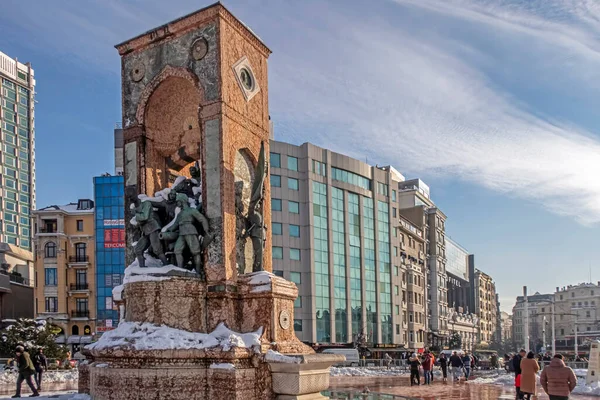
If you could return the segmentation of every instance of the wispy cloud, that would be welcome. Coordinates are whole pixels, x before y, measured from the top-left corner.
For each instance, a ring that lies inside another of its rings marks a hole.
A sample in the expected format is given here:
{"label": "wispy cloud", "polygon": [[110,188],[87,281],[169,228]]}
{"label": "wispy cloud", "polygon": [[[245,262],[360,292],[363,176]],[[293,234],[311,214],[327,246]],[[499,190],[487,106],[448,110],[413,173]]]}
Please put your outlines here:
{"label": "wispy cloud", "polygon": [[[596,128],[600,85],[600,6],[592,0],[532,0],[527,2],[503,0],[392,0],[376,2],[306,0],[301,2],[255,0],[226,3],[275,50],[270,62],[270,105],[278,138],[297,142],[310,141],[359,158],[369,157],[370,162],[390,163],[408,174],[462,180],[540,204],[555,213],[570,216],[585,224],[600,222],[600,180],[595,177],[600,168],[600,142]],[[22,30],[39,36],[38,44],[63,54],[70,54],[104,72],[118,73],[118,58],[112,44],[199,7],[195,0],[171,1],[88,1],[85,9],[80,1],[36,2],[36,7],[27,7],[27,1],[9,0],[11,15],[22,16]],[[44,18],[52,12],[54,19]]]}

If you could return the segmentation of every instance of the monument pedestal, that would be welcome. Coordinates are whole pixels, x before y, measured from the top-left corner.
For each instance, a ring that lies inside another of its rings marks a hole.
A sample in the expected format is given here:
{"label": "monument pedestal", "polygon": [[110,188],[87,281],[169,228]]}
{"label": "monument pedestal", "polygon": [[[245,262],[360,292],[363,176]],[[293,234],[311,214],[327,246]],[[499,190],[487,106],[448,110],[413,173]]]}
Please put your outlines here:
{"label": "monument pedestal", "polygon": [[[85,351],[90,364],[81,369],[80,393],[89,393],[94,400],[140,400],[152,398],[180,400],[209,399],[213,400],[294,399],[311,399],[324,398],[319,393],[329,387],[329,367],[334,363],[343,361],[343,356],[310,354],[313,350],[299,341],[293,333],[293,302],[297,295],[297,287],[292,283],[267,272],[262,272],[239,276],[237,282],[219,286],[225,290],[217,290],[196,278],[181,276],[160,276],[152,269],[154,275],[127,275],[120,300],[126,311],[124,320],[116,330],[105,333],[99,342],[89,346]],[[215,328],[209,331],[206,326]]]}

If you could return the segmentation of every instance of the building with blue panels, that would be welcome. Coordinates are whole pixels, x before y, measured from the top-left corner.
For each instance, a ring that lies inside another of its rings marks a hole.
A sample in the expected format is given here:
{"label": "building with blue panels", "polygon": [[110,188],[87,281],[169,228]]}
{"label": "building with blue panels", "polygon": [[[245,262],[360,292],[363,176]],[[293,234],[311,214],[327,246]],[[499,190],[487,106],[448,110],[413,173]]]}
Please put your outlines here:
{"label": "building with blue panels", "polygon": [[97,322],[97,335],[116,327],[119,319],[117,306],[113,302],[112,292],[113,288],[122,284],[125,266],[125,232],[124,209],[124,176],[113,176],[107,175],[94,178],[96,241],[96,264]]}

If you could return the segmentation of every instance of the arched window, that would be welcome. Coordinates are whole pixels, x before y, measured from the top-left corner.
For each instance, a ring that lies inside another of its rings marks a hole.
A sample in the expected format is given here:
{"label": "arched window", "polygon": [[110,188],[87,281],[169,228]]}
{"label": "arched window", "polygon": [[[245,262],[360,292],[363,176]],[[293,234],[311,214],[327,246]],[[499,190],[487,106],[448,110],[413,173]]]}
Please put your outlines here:
{"label": "arched window", "polygon": [[79,335],[79,327],[77,325],[73,325],[72,328],[72,335]]}
{"label": "arched window", "polygon": [[56,244],[53,242],[47,242],[45,246],[45,258],[56,258],[57,248]]}
{"label": "arched window", "polygon": [[85,262],[87,257],[87,245],[84,243],[78,243],[75,245],[76,253],[76,261],[79,262]]}

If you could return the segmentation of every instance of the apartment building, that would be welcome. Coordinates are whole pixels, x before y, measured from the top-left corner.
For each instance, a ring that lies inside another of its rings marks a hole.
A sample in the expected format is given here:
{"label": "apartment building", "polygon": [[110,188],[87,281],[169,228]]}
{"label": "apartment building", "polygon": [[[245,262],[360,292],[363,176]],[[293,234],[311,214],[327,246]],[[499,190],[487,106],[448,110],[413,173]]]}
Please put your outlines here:
{"label": "apartment building", "polygon": [[[512,314],[513,341],[517,347],[526,347],[527,336],[529,336],[529,348],[534,350],[543,346],[546,330],[545,323],[549,314],[554,296],[553,294],[541,294],[537,292],[533,295],[527,296],[527,302],[528,314],[525,313],[525,300],[524,296],[518,296]],[[527,335],[525,320],[527,317],[529,321],[529,331]],[[549,342],[546,335],[547,344]]]}
{"label": "apartment building", "polygon": [[574,351],[575,343],[575,334],[577,331],[577,342],[579,350],[584,351],[589,350],[589,345],[591,341],[600,340],[600,281],[596,284],[592,283],[584,283],[558,288],[557,286],[554,296],[555,330],[557,350],[568,352]]}
{"label": "apartment building", "polygon": [[513,324],[512,315],[508,314],[508,313],[503,311],[502,313],[501,311],[501,327],[502,333],[501,340],[507,342],[511,342],[513,339]]}
{"label": "apartment building", "polygon": [[0,242],[4,242],[31,252],[32,248],[31,243],[32,238],[31,225],[31,210],[35,209],[36,200],[35,191],[35,84],[34,71],[29,63],[24,64],[0,52],[0,114],[1,148],[2,156],[0,160],[2,195],[0,211],[0,219],[2,226],[0,233]]}
{"label": "apartment building", "polygon": [[96,310],[95,256],[94,201],[87,199],[82,199],[75,203],[60,206],[54,205],[34,211],[35,231],[35,309],[36,317],[44,319],[62,329],[57,341],[69,345],[73,352],[79,351],[81,346],[92,341],[92,336],[95,332]]}
{"label": "apartment building", "polygon": [[495,284],[491,276],[475,268],[474,281],[475,314],[479,317],[480,328],[479,335],[480,333],[479,342],[482,344],[490,344],[495,334],[498,321],[498,310]]}

